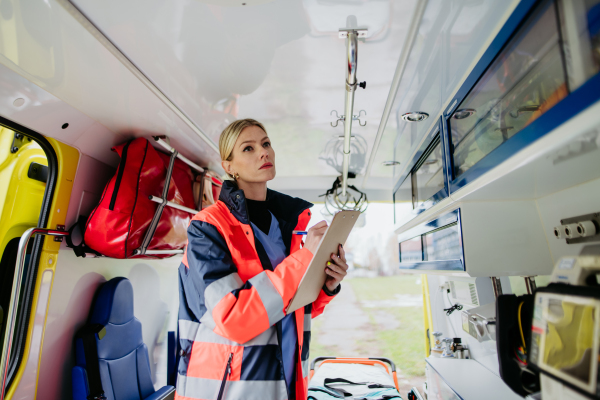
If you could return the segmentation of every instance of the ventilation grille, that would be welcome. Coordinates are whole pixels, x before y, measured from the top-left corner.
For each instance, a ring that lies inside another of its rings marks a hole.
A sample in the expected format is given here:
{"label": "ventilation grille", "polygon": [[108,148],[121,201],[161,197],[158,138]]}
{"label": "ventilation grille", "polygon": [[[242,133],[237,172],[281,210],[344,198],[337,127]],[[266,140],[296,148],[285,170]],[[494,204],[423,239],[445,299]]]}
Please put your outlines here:
{"label": "ventilation grille", "polygon": [[477,305],[479,305],[476,288],[475,284],[471,283],[469,283],[469,288],[471,299],[472,304]]}

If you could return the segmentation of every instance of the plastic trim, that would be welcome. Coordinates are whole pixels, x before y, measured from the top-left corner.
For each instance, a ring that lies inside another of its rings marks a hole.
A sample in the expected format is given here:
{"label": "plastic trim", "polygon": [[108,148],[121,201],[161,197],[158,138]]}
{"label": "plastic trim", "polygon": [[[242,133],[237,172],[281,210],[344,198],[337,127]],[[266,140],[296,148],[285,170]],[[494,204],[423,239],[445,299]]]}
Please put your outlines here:
{"label": "plastic trim", "polygon": [[442,380],[452,391],[459,399],[464,400],[464,398],[458,393],[453,389],[449,382],[447,382],[445,378],[432,366],[428,359],[425,359],[425,360],[428,365]]}
{"label": "plastic trim", "polygon": [[465,271],[463,262],[459,258],[454,260],[432,261],[424,261],[412,263],[399,263],[400,269],[427,270],[450,271]]}
{"label": "plastic trim", "polygon": [[450,193],[451,183],[454,178],[454,162],[452,155],[453,151],[453,147],[451,139],[450,128],[448,119],[444,119],[443,117],[440,117],[440,135],[442,146],[442,154],[444,170],[445,186],[446,190]]}
{"label": "plastic trim", "polygon": [[422,157],[429,149],[430,144],[435,138],[439,131],[439,124],[435,124],[429,133],[425,138],[411,160],[408,164],[411,165],[410,169],[407,169],[406,172],[401,175],[396,182],[393,190],[394,194],[404,182],[404,181],[410,174],[415,168],[418,164]]}
{"label": "plastic trim", "polygon": [[[395,204],[395,197],[397,192],[406,179],[408,179],[415,170],[419,168],[426,157],[428,157],[432,149],[432,143],[436,140],[436,136],[440,133],[440,140],[442,151],[442,158],[444,178],[444,187],[437,192],[431,197],[415,206],[411,213],[411,215],[405,222],[417,216],[449,196],[449,189],[447,179],[445,173],[446,168],[445,151],[444,146],[446,146],[441,129],[441,123],[442,119],[440,117],[440,123],[436,124],[427,136],[414,156],[411,162],[413,165],[401,178],[395,186],[393,193],[393,203]],[[411,191],[413,190],[412,181],[411,183]]]}
{"label": "plastic trim", "polygon": [[[32,304],[35,292],[35,287],[40,259],[45,238],[41,235],[37,235],[34,242],[30,260],[31,264],[35,268],[29,268],[28,272],[23,285],[20,308],[20,312],[24,313],[16,327],[13,342],[15,347],[12,353],[13,356],[9,362],[8,368],[6,390],[10,387],[18,369],[20,367],[26,347],[26,340],[31,316]],[[39,133],[5,118],[0,115],[0,125],[31,138],[37,142],[45,153],[48,163],[48,178],[40,212],[37,228],[47,228],[50,215],[49,214],[54,196],[58,177],[58,158],[55,150],[49,141]]]}

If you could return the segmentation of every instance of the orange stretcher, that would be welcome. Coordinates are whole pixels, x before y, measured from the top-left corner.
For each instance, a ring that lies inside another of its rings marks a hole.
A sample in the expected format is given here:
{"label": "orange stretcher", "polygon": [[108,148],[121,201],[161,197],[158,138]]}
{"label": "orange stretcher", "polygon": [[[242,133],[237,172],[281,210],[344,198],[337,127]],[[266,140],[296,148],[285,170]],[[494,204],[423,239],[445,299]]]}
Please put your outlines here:
{"label": "orange stretcher", "polygon": [[397,398],[401,399],[395,364],[390,359],[381,357],[357,358],[333,357],[317,357],[310,363],[309,382],[309,398],[316,399],[329,399],[328,392],[334,397],[347,396],[356,396],[358,392],[360,398],[369,399],[384,398],[388,399]]}

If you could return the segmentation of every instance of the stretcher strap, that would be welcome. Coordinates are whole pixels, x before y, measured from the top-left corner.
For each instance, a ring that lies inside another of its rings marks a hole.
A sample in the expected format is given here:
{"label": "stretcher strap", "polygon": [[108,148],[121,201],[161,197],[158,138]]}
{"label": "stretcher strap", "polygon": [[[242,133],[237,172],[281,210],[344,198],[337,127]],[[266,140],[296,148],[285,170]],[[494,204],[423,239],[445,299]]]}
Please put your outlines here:
{"label": "stretcher strap", "polygon": [[346,395],[342,394],[342,390],[336,389],[332,390],[324,387],[319,387],[313,386],[308,389],[308,395],[307,400],[319,400],[315,392],[320,392],[335,398],[341,399],[348,398],[348,400],[383,400],[402,399],[399,393],[397,392],[394,394],[384,394],[378,397],[369,396],[369,397],[358,396],[354,396],[344,391],[343,392],[347,393]]}
{"label": "stretcher strap", "polygon": [[378,383],[372,382],[354,382],[347,380],[343,378],[325,378],[324,383],[325,388],[335,389],[334,388],[330,388],[329,384],[336,383],[343,383],[353,385],[367,385],[367,387],[371,389],[374,388],[390,388],[395,389],[395,386],[391,385],[386,385]]}
{"label": "stretcher strap", "polygon": [[[350,397],[356,400],[360,399],[356,397],[351,393],[341,388],[337,387],[332,387],[329,385],[339,383],[351,385],[366,385],[370,389],[380,388],[391,389],[395,389],[395,386],[391,385],[386,385],[378,383],[372,382],[355,382],[342,378],[324,378],[324,387],[327,389],[336,393],[338,398]],[[388,397],[388,395],[384,395],[381,399],[390,399],[395,397]],[[316,388],[311,388],[311,390],[316,390],[325,391]]]}
{"label": "stretcher strap", "polygon": [[[308,392],[322,392],[337,398],[344,399],[345,395],[334,389],[330,389],[321,387],[310,387]],[[309,395],[307,400],[314,399],[315,399],[315,397]]]}

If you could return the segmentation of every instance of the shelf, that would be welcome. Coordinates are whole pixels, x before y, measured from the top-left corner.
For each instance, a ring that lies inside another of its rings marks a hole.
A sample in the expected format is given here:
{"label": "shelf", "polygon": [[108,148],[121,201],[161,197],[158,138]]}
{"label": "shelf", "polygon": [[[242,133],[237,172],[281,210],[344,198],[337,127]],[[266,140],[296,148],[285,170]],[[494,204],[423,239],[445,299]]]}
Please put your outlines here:
{"label": "shelf", "polygon": [[[523,398],[515,393],[503,382],[499,376],[493,373],[475,360],[471,359],[454,359],[430,357],[426,359],[427,368],[431,368],[435,374],[427,374],[429,391],[432,391],[432,383],[428,381],[437,374],[443,381],[453,391],[463,400],[479,400],[483,398],[487,400],[522,400]],[[428,398],[437,398],[434,394],[429,393]]]}

